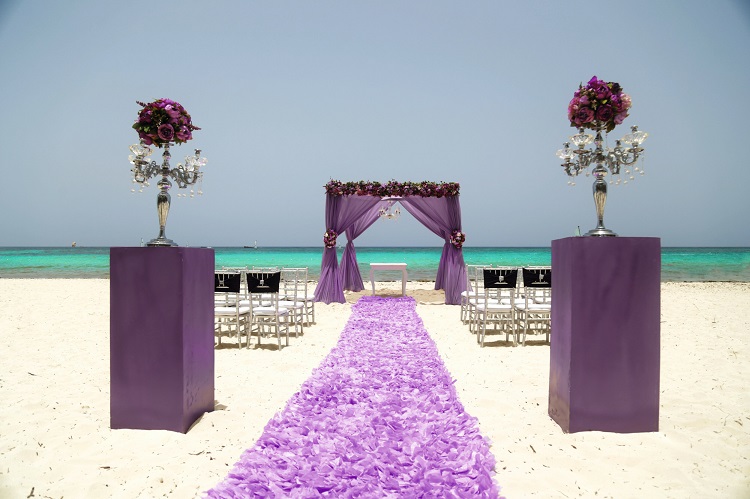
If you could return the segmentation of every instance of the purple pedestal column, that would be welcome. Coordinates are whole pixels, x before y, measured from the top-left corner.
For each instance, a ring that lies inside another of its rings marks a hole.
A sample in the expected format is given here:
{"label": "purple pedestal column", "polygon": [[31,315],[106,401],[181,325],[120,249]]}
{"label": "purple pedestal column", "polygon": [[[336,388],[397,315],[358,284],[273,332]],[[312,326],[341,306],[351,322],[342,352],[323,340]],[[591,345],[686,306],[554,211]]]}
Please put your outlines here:
{"label": "purple pedestal column", "polygon": [[197,418],[214,408],[214,356],[213,307],[214,253],[213,249],[169,247],[110,248],[110,364],[111,368],[110,421],[111,428],[160,429],[185,433]]}
{"label": "purple pedestal column", "polygon": [[603,237],[574,237],[552,241],[553,294],[549,400],[549,415],[566,433],[593,430],[624,433],[658,431],[660,371],[660,239],[654,238]]}

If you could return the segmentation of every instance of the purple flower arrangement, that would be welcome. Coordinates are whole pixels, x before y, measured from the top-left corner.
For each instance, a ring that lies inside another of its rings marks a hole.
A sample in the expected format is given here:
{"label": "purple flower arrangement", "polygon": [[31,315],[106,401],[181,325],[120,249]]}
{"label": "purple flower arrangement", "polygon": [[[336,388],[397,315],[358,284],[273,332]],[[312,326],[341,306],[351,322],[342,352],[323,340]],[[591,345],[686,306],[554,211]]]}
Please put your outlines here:
{"label": "purple flower arrangement", "polygon": [[451,197],[459,195],[459,183],[453,182],[432,182],[428,181],[418,182],[397,182],[392,180],[384,184],[378,182],[368,181],[348,182],[344,183],[337,180],[331,180],[325,185],[326,193],[333,196],[350,195],[389,197],[417,196],[426,197]]}
{"label": "purple flower arrangement", "polygon": [[324,234],[324,239],[323,237],[324,244],[326,248],[335,248],[338,234],[332,229],[328,229]]}
{"label": "purple flower arrangement", "polygon": [[138,132],[141,141],[147,145],[155,145],[160,147],[166,144],[175,143],[179,144],[184,143],[192,139],[192,131],[201,129],[192,124],[190,116],[181,104],[169,99],[163,98],[147,104],[140,101],[136,101],[142,108],[139,112],[137,121],[133,124],[133,128]]}
{"label": "purple flower arrangement", "polygon": [[457,249],[461,249],[465,241],[465,233],[457,230],[453,230],[450,239],[450,243]]}
{"label": "purple flower arrangement", "polygon": [[466,413],[457,396],[453,381],[415,310],[416,301],[410,297],[389,298],[364,296],[352,308],[352,314],[335,347],[286,405],[285,409],[272,418],[253,447],[245,451],[226,478],[204,496],[211,498],[285,497],[303,498],[326,497],[498,497],[499,490],[493,478],[495,461],[486,438],[481,435],[475,418]]}
{"label": "purple flower arrangement", "polygon": [[619,83],[613,82],[606,82],[593,76],[585,87],[580,84],[568,106],[568,117],[572,127],[611,131],[625,119],[631,106],[631,98],[623,92]]}

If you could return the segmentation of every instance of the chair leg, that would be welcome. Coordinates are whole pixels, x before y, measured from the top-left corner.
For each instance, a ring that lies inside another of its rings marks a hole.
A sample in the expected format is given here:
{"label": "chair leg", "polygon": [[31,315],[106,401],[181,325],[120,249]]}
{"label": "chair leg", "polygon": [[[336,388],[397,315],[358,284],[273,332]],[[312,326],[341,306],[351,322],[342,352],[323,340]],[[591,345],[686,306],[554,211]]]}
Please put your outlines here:
{"label": "chair leg", "polygon": [[482,329],[480,346],[483,347],[484,347],[484,343],[486,331],[486,312],[485,315],[483,317],[483,324]]}

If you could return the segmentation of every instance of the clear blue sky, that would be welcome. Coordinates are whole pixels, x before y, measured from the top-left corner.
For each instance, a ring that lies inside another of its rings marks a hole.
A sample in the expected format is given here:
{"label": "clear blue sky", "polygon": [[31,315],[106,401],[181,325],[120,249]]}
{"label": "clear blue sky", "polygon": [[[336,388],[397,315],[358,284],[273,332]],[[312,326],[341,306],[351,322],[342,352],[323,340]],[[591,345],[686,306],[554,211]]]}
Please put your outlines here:
{"label": "clear blue sky", "polygon": [[[573,131],[566,119],[566,106],[578,84],[594,76],[621,83],[634,102],[629,119],[610,136],[611,143],[635,123],[648,133],[645,176],[627,187],[610,188],[605,225],[624,236],[658,236],[664,246],[750,246],[748,124],[750,109],[750,8],[745,0],[599,1],[263,1],[0,1],[0,119],[2,246],[135,245],[158,235],[155,183],[142,194],[132,194],[128,146],[138,140],[132,126],[141,102],[166,97],[182,102],[200,128],[192,142],[174,149],[174,162],[198,147],[210,161],[205,170],[204,197],[173,200],[166,234],[182,245],[312,246],[321,245],[324,229],[324,184],[330,179],[460,181],[463,222],[469,246],[541,246],[596,225],[589,178],[570,188],[554,153]],[[396,222],[380,221],[357,240],[359,245],[441,245],[441,241],[406,214]]]}

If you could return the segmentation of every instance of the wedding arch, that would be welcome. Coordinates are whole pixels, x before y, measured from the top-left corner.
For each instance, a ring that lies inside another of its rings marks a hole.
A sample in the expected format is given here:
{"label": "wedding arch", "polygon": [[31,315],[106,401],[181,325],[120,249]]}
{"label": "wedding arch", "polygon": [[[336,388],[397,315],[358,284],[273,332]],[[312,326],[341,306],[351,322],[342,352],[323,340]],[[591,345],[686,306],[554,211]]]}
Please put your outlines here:
{"label": "wedding arch", "polygon": [[[326,195],[324,249],[319,282],[315,292],[315,301],[327,303],[335,302],[345,303],[344,290],[361,291],[364,287],[358,266],[353,241],[375,222],[380,216],[380,209],[397,201],[416,219],[444,241],[435,283],[435,290],[445,290],[445,304],[460,304],[461,293],[465,290],[465,270],[462,248],[465,236],[461,229],[461,213],[459,201],[459,184],[442,182],[390,182],[383,184],[376,182],[343,182],[332,180],[325,185]],[[337,236],[346,233],[347,241],[339,268],[336,247]]]}

